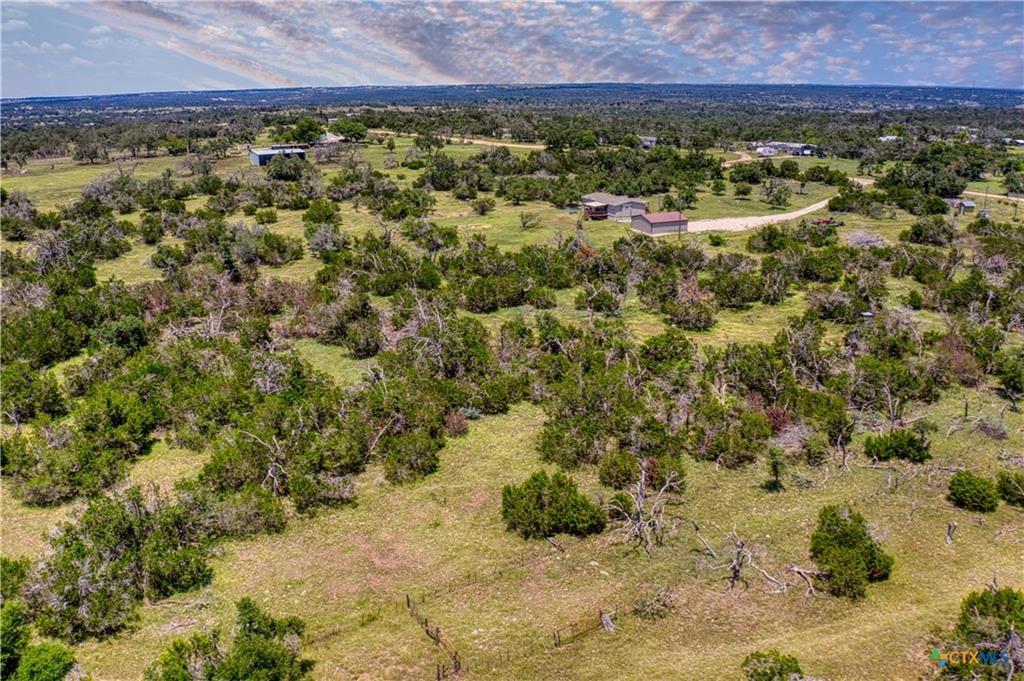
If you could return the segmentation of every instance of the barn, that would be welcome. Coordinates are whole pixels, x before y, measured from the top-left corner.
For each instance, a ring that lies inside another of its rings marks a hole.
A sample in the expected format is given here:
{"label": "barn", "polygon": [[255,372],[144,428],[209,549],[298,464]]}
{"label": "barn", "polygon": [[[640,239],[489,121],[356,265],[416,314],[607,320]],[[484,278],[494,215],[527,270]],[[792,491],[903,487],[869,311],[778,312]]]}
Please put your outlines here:
{"label": "barn", "polygon": [[297,157],[302,159],[306,159],[306,151],[304,148],[290,145],[272,145],[271,147],[265,148],[249,148],[249,159],[251,164],[255,166],[265,166],[274,156],[281,155],[285,157]]}
{"label": "barn", "polygon": [[646,202],[637,198],[613,195],[601,192],[597,192],[582,196],[582,202],[584,209],[584,218],[589,219],[601,219],[626,220],[646,212],[647,206]]}
{"label": "barn", "polygon": [[677,211],[666,212],[648,213],[634,216],[631,221],[631,228],[636,231],[653,236],[686,232],[688,228],[688,218]]}

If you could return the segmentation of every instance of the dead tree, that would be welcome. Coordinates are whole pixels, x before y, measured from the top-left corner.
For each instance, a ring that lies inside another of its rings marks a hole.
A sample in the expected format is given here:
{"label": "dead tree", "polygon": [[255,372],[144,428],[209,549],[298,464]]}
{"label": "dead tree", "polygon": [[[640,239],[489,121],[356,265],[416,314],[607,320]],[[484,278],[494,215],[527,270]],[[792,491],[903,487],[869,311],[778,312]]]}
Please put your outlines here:
{"label": "dead tree", "polygon": [[646,468],[641,465],[638,479],[628,494],[631,504],[631,509],[617,502],[611,502],[607,507],[618,517],[624,520],[618,531],[625,535],[628,541],[643,549],[648,556],[652,555],[653,548],[662,544],[664,540],[665,528],[664,520],[665,508],[671,494],[679,490],[679,478],[674,472],[669,475],[664,483],[656,493],[649,494]]}
{"label": "dead tree", "polygon": [[715,567],[714,570],[729,568],[729,591],[733,590],[737,583],[742,583],[745,588],[749,588],[749,582],[743,575],[743,567],[749,566],[758,572],[769,582],[773,585],[772,591],[778,593],[787,591],[790,584],[774,577],[756,563],[752,552],[746,547],[746,541],[739,537],[735,530],[726,535],[733,544],[733,556],[730,562]]}
{"label": "dead tree", "polygon": [[957,528],[957,523],[951,519],[948,523],[946,537],[945,541],[947,545],[953,544],[954,540],[954,533]]}
{"label": "dead tree", "polygon": [[271,438],[272,445],[254,434],[247,431],[238,431],[266,448],[269,455],[269,460],[266,475],[260,486],[269,488],[275,497],[284,492],[285,481],[285,465],[286,456],[284,448],[275,435]]}
{"label": "dead tree", "polygon": [[742,582],[745,589],[749,587],[749,582],[743,577],[742,572],[743,566],[750,563],[752,558],[749,551],[745,547],[745,542],[731,532],[728,536],[732,539],[734,546],[734,553],[731,562],[714,568],[719,569],[728,568],[730,572],[728,577],[729,581],[729,590],[731,591],[738,583]]}
{"label": "dead tree", "polygon": [[805,583],[807,589],[805,594],[811,596],[816,596],[817,592],[814,587],[813,583],[813,579],[820,577],[820,573],[815,572],[811,572],[795,565],[789,565],[789,571],[799,576]]}

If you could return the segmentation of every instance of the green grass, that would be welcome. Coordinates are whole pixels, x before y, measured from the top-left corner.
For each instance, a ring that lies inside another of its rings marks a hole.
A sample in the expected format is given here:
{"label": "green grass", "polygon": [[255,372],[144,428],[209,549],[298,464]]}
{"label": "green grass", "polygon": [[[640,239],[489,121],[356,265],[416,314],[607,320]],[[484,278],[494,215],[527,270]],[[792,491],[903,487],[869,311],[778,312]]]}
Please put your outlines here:
{"label": "green grass", "polygon": [[300,339],[294,343],[294,349],[298,355],[319,371],[324,372],[340,385],[354,385],[360,382],[364,376],[366,371],[373,363],[373,359],[358,359],[352,358],[349,352],[343,347],[325,344],[311,339]]}
{"label": "green grass", "polygon": [[[12,491],[10,481],[0,481],[0,515],[3,519],[3,534],[0,543],[0,554],[10,557],[25,556],[38,559],[47,549],[46,538],[53,529],[84,506],[84,500],[51,507],[33,507],[20,502]],[[161,439],[155,442],[149,451],[135,462],[130,469],[125,484],[135,484],[148,488],[152,485],[165,493],[170,492],[175,481],[196,475],[208,457],[208,453],[199,453],[178,448]]]}
{"label": "green grass", "polygon": [[[14,169],[0,176],[0,185],[9,191],[17,190],[24,191],[37,208],[44,210],[52,210],[71,203],[78,199],[82,190],[86,185],[108,173],[117,173],[118,164],[113,162],[92,164],[74,161],[68,157],[59,159],[31,160],[26,164],[24,173]],[[133,169],[133,176],[140,180],[154,179],[169,169],[178,180],[188,180],[188,174],[179,167],[183,157],[151,156],[121,161],[121,168]],[[249,165],[243,148],[237,148],[227,158],[214,161],[215,172],[225,176]]]}
{"label": "green grass", "polygon": [[[897,560],[892,580],[871,587],[864,602],[805,598],[797,580],[786,594],[768,594],[767,583],[750,570],[751,588],[727,594],[722,572],[710,570],[688,525],[683,525],[650,560],[605,536],[583,540],[560,538],[565,555],[543,542],[526,542],[504,531],[499,515],[500,489],[542,466],[534,447],[544,416],[539,408],[521,404],[506,415],[473,421],[468,437],[452,440],[442,453],[440,471],[424,480],[395,489],[373,468],[358,480],[358,505],[292,520],[283,534],[230,542],[216,560],[213,587],[174,598],[175,606],[145,605],[138,629],[108,641],[81,645],[78,658],[96,678],[130,678],[174,636],[213,624],[228,630],[234,601],[247,594],[276,613],[299,613],[308,621],[306,653],[317,661],[316,677],[418,678],[432,674],[438,652],[398,604],[406,594],[429,594],[419,608],[460,648],[471,678],[656,678],[666,670],[699,670],[701,678],[737,678],[740,660],[751,650],[776,647],[798,656],[807,672],[828,678],[916,678],[927,669],[928,633],[954,619],[960,597],[997,574],[1001,583],[1020,586],[1021,513],[1005,506],[979,523],[944,500],[945,467],[965,464],[989,474],[998,467],[994,454],[1021,439],[1024,416],[1005,413],[1012,440],[1000,444],[978,436],[970,427],[935,440],[936,459],[914,476],[910,467],[896,466],[903,481],[897,491],[886,491],[886,472],[852,465],[850,473],[833,464],[826,484],[823,471],[798,470],[818,483],[803,490],[790,478],[782,494],[765,493],[758,484],[768,476],[760,465],[739,471],[716,470],[713,465],[690,461],[684,504],[674,512],[697,521],[720,551],[726,551],[724,533],[734,527],[756,552],[761,566],[781,578],[789,562],[808,566],[807,543],[819,507],[827,503],[854,503]],[[601,632],[559,651],[545,647],[552,629],[590,614],[600,607],[618,609],[620,627],[613,635]],[[680,608],[664,620],[649,624],[629,616],[628,606],[638,595],[661,585],[673,589]],[[918,410],[946,431],[963,409],[960,395],[951,394],[935,405]],[[968,392],[973,411],[997,414],[1000,402],[988,393]],[[591,497],[606,496],[587,469],[575,474]],[[954,546],[942,541],[949,518],[960,523]],[[514,658],[499,666],[496,656],[507,650]]]}
{"label": "green grass", "polygon": [[[954,508],[944,498],[948,468],[962,465],[991,476],[1003,466],[998,455],[1024,450],[1024,415],[1007,410],[989,386],[974,391],[949,391],[936,405],[914,405],[910,415],[935,422],[934,461],[916,468],[895,465],[901,481],[896,490],[886,490],[886,471],[862,467],[863,456],[855,456],[848,471],[833,460],[827,473],[791,463],[792,470],[814,483],[804,488],[790,475],[785,492],[769,495],[758,486],[768,475],[762,463],[740,471],[719,470],[704,462],[688,461],[688,489],[675,513],[698,522],[722,555],[729,551],[724,534],[735,526],[768,572],[793,583],[787,594],[770,594],[765,581],[749,569],[750,588],[727,593],[722,571],[713,571],[689,525],[682,523],[650,560],[605,536],[582,540],[560,537],[564,555],[544,542],[526,542],[505,531],[499,515],[501,488],[544,466],[535,448],[545,417],[539,407],[521,403],[505,415],[472,421],[468,435],[448,441],[437,473],[413,484],[392,487],[375,464],[357,480],[357,504],[304,517],[292,514],[285,532],[217,545],[212,586],[142,607],[136,625],[108,641],[82,643],[75,654],[95,679],[135,679],[174,637],[216,626],[230,636],[236,600],[248,595],[275,614],[298,614],[307,621],[306,654],[317,662],[314,678],[430,678],[441,656],[400,604],[405,594],[428,595],[419,608],[459,647],[470,679],[666,678],[738,678],[741,659],[755,649],[777,648],[798,656],[807,673],[829,679],[916,679],[928,673],[929,634],[953,620],[961,597],[998,575],[1000,583],[1023,587],[1019,556],[1024,552],[1023,513],[1006,506],[983,518]],[[791,562],[809,567],[808,542],[818,508],[827,503],[853,503],[897,560],[892,580],[869,588],[867,599],[858,603],[805,596],[803,586],[784,570]],[[494,213],[478,217],[468,205],[440,192],[433,220],[456,227],[463,241],[478,233],[507,251],[573,234],[576,215],[541,202],[514,206],[500,199]],[[690,335],[698,344],[767,341],[806,305],[805,292],[796,290],[780,305],[721,311],[715,328]],[[36,510],[17,502],[5,480],[0,485],[3,555],[42,556],[46,532],[79,505]],[[130,469],[129,481],[168,490],[175,480],[196,474],[207,457],[159,442]],[[3,177],[41,200],[42,207],[58,205],[106,168],[68,165]],[[357,384],[374,360],[354,360],[345,349],[305,339],[294,342],[295,352],[344,387]],[[603,609],[616,609],[619,626],[555,651],[547,645],[552,629]],[[137,242],[129,254],[97,265],[98,276],[138,283],[161,277],[147,262],[154,249]],[[703,191],[690,219],[771,213],[760,200],[735,200],[730,189],[722,198]],[[643,622],[628,612],[635,597],[663,585],[673,591],[680,607],[663,621]],[[901,212],[894,220],[845,215],[840,235],[869,230],[894,243],[915,218]],[[640,340],[666,328],[662,318],[643,309],[631,291],[621,313],[626,328]],[[1003,417],[1010,438],[994,442],[959,420],[966,399],[972,416]],[[302,259],[280,268],[261,268],[264,276],[307,282],[320,265],[307,251]],[[584,223],[587,240],[600,248],[629,233],[626,225],[606,221]],[[341,207],[343,229],[355,235],[377,228],[372,214],[345,203]],[[744,249],[749,233],[728,233],[723,247],[709,247],[707,233],[682,236],[712,253]],[[574,307],[575,289],[557,292],[557,318],[583,324],[589,314]],[[301,211],[281,211],[271,231],[303,239]],[[536,312],[527,306],[476,316],[493,333],[507,319]],[[572,473],[592,499],[609,496],[590,467]],[[897,307],[915,283],[890,280],[887,307]],[[828,196],[832,188],[810,186],[785,212]],[[157,174],[175,160],[157,157],[142,162],[137,173]],[[521,211],[538,212],[542,226],[525,232],[518,225]],[[384,162],[384,147],[370,144],[362,154],[375,165]],[[460,158],[479,152],[484,146],[464,144],[445,149]],[[1011,219],[1014,206],[1006,201],[991,206],[998,220]],[[933,313],[913,313],[928,328],[942,328],[943,320]],[[220,161],[217,170],[246,168],[244,156]],[[943,542],[948,520],[959,523],[954,545]],[[827,164],[855,173],[856,162],[825,158]],[[83,354],[53,369],[59,377],[85,358]],[[410,184],[417,173],[396,168],[388,173]],[[412,139],[399,137],[397,159]],[[801,158],[802,167],[824,161]]]}

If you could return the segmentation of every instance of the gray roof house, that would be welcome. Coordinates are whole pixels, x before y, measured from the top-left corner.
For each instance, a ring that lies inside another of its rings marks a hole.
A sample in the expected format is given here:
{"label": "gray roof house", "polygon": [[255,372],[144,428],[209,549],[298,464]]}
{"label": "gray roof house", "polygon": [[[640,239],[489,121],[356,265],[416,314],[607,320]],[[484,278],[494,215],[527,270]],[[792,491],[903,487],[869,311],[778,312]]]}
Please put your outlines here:
{"label": "gray roof house", "polygon": [[600,192],[596,192],[582,196],[582,201],[584,208],[584,216],[589,219],[601,219],[608,218],[616,220],[628,220],[634,216],[645,213],[648,205],[642,199],[615,195]]}
{"label": "gray roof house", "polygon": [[292,145],[273,145],[267,148],[249,148],[249,159],[251,164],[255,166],[265,166],[274,156],[295,157],[306,159],[306,151],[304,148]]}

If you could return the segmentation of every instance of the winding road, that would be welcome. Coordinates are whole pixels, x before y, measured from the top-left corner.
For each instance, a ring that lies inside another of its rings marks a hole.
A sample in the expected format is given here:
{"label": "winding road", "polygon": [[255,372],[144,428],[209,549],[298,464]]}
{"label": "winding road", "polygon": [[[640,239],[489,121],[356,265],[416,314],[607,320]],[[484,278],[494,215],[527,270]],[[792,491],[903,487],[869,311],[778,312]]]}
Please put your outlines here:
{"label": "winding road", "polygon": [[785,213],[764,215],[698,220],[689,222],[687,231],[692,232],[717,231],[743,231],[753,229],[771,224],[793,220],[826,207],[830,199],[826,199],[797,210]]}
{"label": "winding road", "polygon": [[[808,206],[791,212],[774,214],[698,220],[688,222],[688,232],[723,231],[742,231],[759,228],[766,225],[793,220],[822,209],[826,207],[830,199],[825,199]],[[875,182],[873,178],[850,178],[863,187],[869,186]]]}

